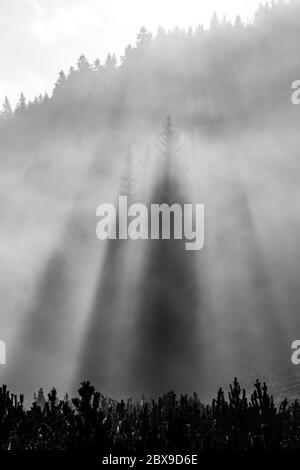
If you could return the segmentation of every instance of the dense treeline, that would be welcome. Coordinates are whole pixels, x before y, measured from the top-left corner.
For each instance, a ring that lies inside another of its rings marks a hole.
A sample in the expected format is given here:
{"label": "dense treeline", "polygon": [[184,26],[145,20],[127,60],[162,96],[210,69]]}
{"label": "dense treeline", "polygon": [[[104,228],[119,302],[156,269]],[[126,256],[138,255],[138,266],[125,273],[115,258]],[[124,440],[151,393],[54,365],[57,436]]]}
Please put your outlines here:
{"label": "dense treeline", "polygon": [[249,399],[235,378],[226,400],[222,388],[210,405],[203,406],[196,394],[176,396],[172,391],[157,399],[145,400],[134,402],[130,399],[126,401],[118,401],[108,398],[97,392],[89,382],[83,382],[79,391],[79,396],[70,400],[66,397],[62,400],[58,399],[56,389],[51,390],[46,400],[41,389],[29,411],[23,408],[23,398],[10,394],[4,385],[0,390],[0,449],[65,450],[95,450],[99,452],[134,452],[162,452],[175,453],[196,452],[201,450],[300,449],[300,405],[297,400],[290,404],[285,400],[276,406],[265,385],[257,381]]}
{"label": "dense treeline", "polygon": [[177,27],[171,31],[165,31],[161,26],[154,36],[144,28],[140,29],[135,46],[129,45],[120,59],[110,53],[103,63],[97,58],[92,64],[82,54],[76,65],[67,72],[61,71],[51,97],[42,94],[29,104],[22,93],[14,114],[7,98],[3,106],[2,122],[6,122],[14,115],[16,119],[12,125],[20,132],[36,129],[62,128],[98,129],[100,125],[108,126],[135,123],[137,119],[147,125],[159,122],[169,112],[174,115],[178,124],[188,128],[215,129],[238,122],[248,122],[276,112],[280,108],[290,106],[290,83],[297,78],[296,58],[298,54],[300,10],[299,2],[292,0],[288,5],[282,1],[259,7],[253,23],[245,25],[238,16],[233,24],[214,15],[209,30],[200,25],[194,29],[182,30]]}

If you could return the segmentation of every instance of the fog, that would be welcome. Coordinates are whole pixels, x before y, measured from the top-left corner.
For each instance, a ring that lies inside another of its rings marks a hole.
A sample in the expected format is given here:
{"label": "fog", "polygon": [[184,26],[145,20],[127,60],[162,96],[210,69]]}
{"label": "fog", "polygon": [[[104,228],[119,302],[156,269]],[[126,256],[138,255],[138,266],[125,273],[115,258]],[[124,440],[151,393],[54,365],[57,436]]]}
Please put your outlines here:
{"label": "fog", "polygon": [[[1,204],[1,298],[0,337],[7,344],[7,364],[1,367],[1,380],[17,393],[24,392],[29,400],[39,387],[57,387],[60,394],[75,392],[82,380],[90,380],[103,393],[116,397],[155,395],[171,389],[181,392],[198,392],[203,399],[209,399],[219,386],[229,382],[237,375],[247,388],[257,378],[269,380],[276,396],[295,393],[291,388],[297,381],[298,369],[291,364],[291,344],[300,331],[298,308],[300,300],[298,255],[300,248],[300,200],[297,192],[299,184],[299,109],[291,103],[291,82],[298,78],[296,50],[299,39],[300,6],[298,2],[261,9],[254,23],[246,27],[238,22],[234,26],[214,21],[210,30],[160,32],[154,39],[146,30],[139,34],[136,46],[128,49],[120,66],[110,56],[105,64],[91,65],[82,57],[75,69],[58,81],[51,97],[42,97],[17,109],[13,115],[3,111],[0,126],[1,144],[0,200]],[[184,240],[99,240],[96,236],[96,209],[101,202],[116,204],[119,194],[127,194],[131,202],[201,203],[205,205],[205,245],[203,250],[189,252],[184,249]],[[168,114],[177,133],[176,149],[166,156],[160,140]]]}

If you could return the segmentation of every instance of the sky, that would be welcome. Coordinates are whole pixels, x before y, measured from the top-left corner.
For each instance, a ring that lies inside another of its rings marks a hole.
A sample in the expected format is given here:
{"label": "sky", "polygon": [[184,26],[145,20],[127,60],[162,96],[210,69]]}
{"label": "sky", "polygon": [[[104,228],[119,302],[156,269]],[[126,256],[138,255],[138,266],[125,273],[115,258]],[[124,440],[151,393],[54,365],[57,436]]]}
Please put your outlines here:
{"label": "sky", "polygon": [[234,19],[238,13],[244,21],[251,21],[259,4],[266,1],[252,0],[95,0],[0,0],[0,27],[1,31],[0,54],[1,59],[0,76],[0,101],[7,95],[14,106],[23,91],[28,100],[41,93],[51,92],[60,70],[68,71],[83,52],[92,63],[98,56],[102,62],[110,51],[120,57],[128,43],[134,44],[139,29],[144,26],[154,34],[160,24],[166,28],[196,26],[201,23],[207,26],[214,11],[222,18],[225,14],[227,18]]}

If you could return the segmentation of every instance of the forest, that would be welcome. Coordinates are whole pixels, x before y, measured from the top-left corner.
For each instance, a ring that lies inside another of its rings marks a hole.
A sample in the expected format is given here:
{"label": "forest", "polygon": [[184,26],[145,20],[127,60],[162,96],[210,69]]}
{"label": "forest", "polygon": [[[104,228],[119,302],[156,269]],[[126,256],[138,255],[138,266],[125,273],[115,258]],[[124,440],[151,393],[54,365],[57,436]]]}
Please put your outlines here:
{"label": "forest", "polygon": [[[289,447],[297,446],[297,404],[275,406],[261,385],[257,385],[255,399],[239,395],[237,384],[227,402],[221,393],[208,409],[195,398],[183,395],[198,392],[202,402],[210,402],[218,387],[226,387],[231,377],[239,377],[248,392],[255,380],[266,381],[275,400],[296,399],[300,390],[297,368],[291,363],[291,343],[300,336],[299,305],[300,300],[299,231],[299,107],[291,103],[292,83],[299,78],[300,2],[274,2],[259,7],[253,22],[244,24],[238,16],[233,23],[214,14],[209,28],[197,28],[149,31],[142,27],[134,44],[128,45],[119,59],[111,52],[106,59],[86,58],[83,52],[72,68],[60,71],[52,93],[38,95],[32,102],[22,94],[15,110],[6,97],[0,119],[1,286],[0,333],[7,346],[7,364],[1,370],[1,381],[12,390],[24,393],[29,406],[34,391],[55,386],[59,393],[75,394],[78,383],[90,381],[95,387],[116,400],[146,396],[143,406],[115,401],[99,412],[99,397],[92,391],[95,408],[83,397],[72,403],[49,398],[43,410],[35,406],[26,411],[2,389],[4,433],[1,441],[7,448],[15,422],[20,447],[43,446],[49,431],[50,448],[58,446],[57,430],[63,446],[91,445],[101,436],[111,445],[119,445],[116,421],[124,414],[121,445],[140,446],[132,432],[151,433],[149,421],[153,420],[155,446],[164,428],[161,407],[171,407],[172,421],[187,412],[187,426],[181,429],[187,446],[272,447],[274,443]],[[205,249],[185,252],[180,240],[106,240],[102,244],[96,237],[96,210],[100,203],[114,204],[120,195],[126,195],[133,201],[145,203],[196,203],[205,205]],[[97,426],[92,442],[85,442],[84,426]],[[42,440],[34,422],[38,414],[42,423]],[[184,397],[178,401],[173,395],[161,396],[169,389]],[[277,429],[273,437],[268,433],[269,419]],[[237,442],[234,429],[238,424],[242,441]],[[170,447],[177,438],[175,434],[170,437]]]}
{"label": "forest", "polygon": [[0,450],[42,450],[97,451],[99,456],[108,454],[121,455],[171,454],[175,455],[196,454],[201,451],[300,450],[300,405],[297,400],[291,403],[285,400],[275,405],[266,385],[257,381],[249,398],[236,379],[231,385],[227,397],[221,388],[210,404],[203,405],[196,394],[177,396],[172,390],[160,397],[147,400],[143,396],[138,402],[131,399],[117,401],[101,394],[88,382],[83,382],[76,397],[70,399],[67,395],[61,400],[57,395],[57,391],[53,388],[46,398],[41,388],[29,409],[24,408],[22,395],[19,397],[9,392],[5,386],[0,388]]}

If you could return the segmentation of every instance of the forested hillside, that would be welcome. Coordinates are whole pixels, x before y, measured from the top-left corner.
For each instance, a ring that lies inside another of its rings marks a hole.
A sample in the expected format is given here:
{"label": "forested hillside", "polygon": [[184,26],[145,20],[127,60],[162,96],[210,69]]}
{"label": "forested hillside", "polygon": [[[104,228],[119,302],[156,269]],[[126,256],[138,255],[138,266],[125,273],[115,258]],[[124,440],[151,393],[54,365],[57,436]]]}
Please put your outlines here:
{"label": "forested hillside", "polygon": [[38,141],[50,132],[81,131],[84,136],[109,126],[120,129],[138,125],[153,128],[169,113],[173,115],[181,128],[200,133],[215,132],[269,119],[290,106],[290,83],[297,78],[299,71],[297,60],[300,35],[299,27],[300,15],[300,4],[293,0],[289,4],[283,3],[261,6],[256,14],[254,22],[244,25],[238,16],[233,24],[214,15],[208,30],[201,26],[201,17],[197,29],[165,31],[161,26],[154,35],[142,27],[138,34],[136,44],[127,46],[123,56],[118,58],[112,53],[103,61],[97,59],[90,63],[84,55],[79,56],[78,62],[67,71],[60,72],[51,96],[41,94],[32,102],[27,102],[23,93],[13,114],[8,100],[3,104],[1,141],[9,144],[9,136],[22,133],[26,142]]}

